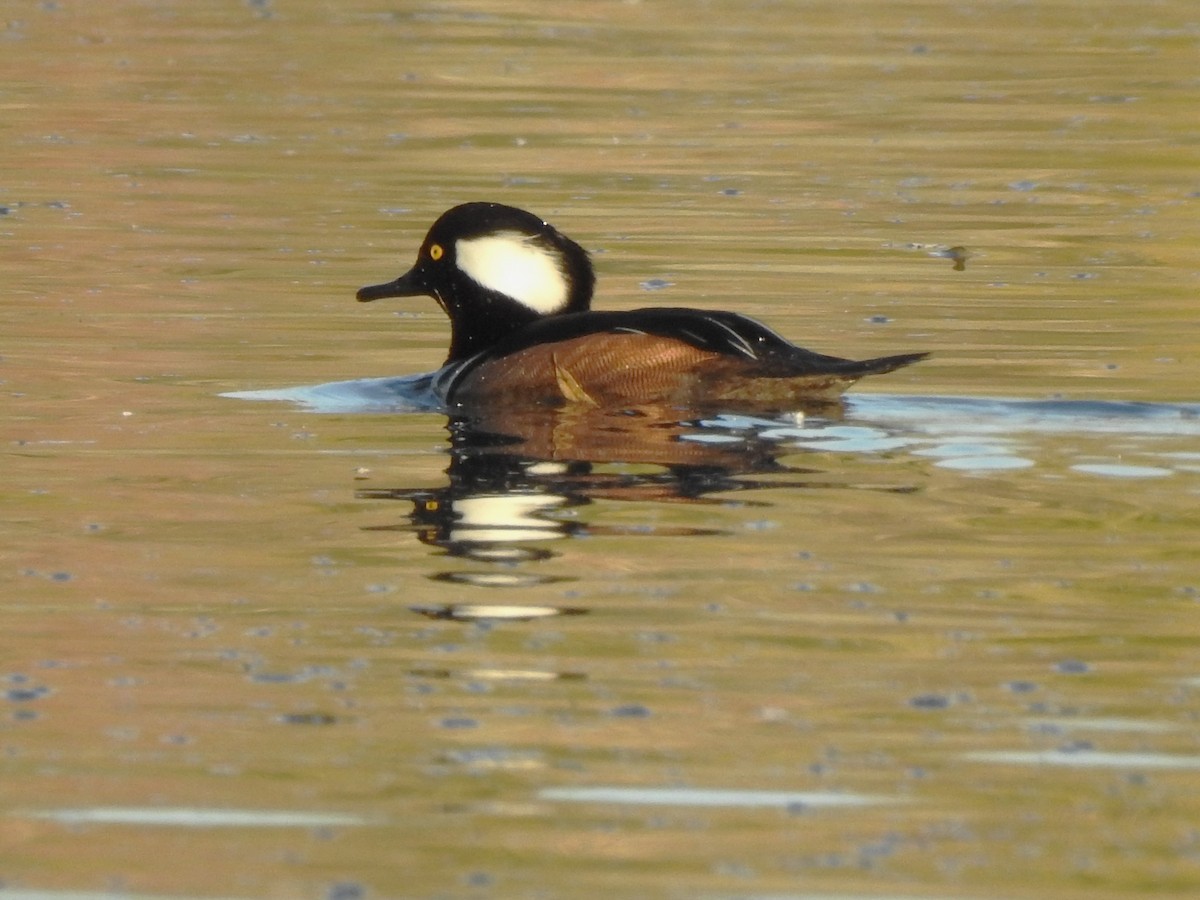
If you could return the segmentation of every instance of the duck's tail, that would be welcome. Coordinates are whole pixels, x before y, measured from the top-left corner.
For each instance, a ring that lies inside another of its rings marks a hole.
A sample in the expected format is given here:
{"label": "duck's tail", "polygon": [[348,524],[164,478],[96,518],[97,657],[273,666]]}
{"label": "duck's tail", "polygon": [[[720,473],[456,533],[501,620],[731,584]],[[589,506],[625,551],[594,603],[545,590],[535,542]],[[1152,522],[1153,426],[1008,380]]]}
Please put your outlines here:
{"label": "duck's tail", "polygon": [[858,361],[845,361],[844,367],[840,369],[840,373],[852,378],[857,378],[872,375],[887,373],[925,359],[931,354],[927,352],[917,352],[880,357]]}

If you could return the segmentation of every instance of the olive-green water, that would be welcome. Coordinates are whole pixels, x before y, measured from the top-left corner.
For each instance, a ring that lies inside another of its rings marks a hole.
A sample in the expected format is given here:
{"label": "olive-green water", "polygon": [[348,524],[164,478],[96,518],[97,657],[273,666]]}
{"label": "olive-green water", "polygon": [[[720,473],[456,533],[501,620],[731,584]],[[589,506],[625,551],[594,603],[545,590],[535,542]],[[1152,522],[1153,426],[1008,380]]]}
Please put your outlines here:
{"label": "olive-green water", "polygon": [[[1200,9],[1192,0],[1149,2],[397,2],[8,2],[1,15],[0,378],[5,463],[0,557],[0,898],[896,898],[1193,897],[1200,889]],[[399,275],[442,209],[477,198],[531,208],[593,251],[606,309],[661,303],[745,311],[809,348],[852,357],[930,349],[931,361],[861,385],[841,417],[760,421],[723,415],[677,427],[633,421],[541,423],[518,445],[481,444],[434,413],[390,409],[374,379],[431,371],[442,361],[448,329],[432,300],[355,304],[354,289]]]}

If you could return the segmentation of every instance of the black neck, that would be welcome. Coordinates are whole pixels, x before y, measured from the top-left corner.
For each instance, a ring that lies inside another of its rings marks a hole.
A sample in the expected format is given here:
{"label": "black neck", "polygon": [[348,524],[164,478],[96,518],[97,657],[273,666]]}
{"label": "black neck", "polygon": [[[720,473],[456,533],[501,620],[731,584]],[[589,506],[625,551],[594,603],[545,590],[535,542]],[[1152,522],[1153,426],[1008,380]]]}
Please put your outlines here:
{"label": "black neck", "polygon": [[456,297],[448,296],[444,299],[451,322],[451,341],[446,364],[457,362],[472,356],[506,338],[540,318],[538,313],[499,293],[488,291],[481,295],[476,287],[469,303],[464,305]]}

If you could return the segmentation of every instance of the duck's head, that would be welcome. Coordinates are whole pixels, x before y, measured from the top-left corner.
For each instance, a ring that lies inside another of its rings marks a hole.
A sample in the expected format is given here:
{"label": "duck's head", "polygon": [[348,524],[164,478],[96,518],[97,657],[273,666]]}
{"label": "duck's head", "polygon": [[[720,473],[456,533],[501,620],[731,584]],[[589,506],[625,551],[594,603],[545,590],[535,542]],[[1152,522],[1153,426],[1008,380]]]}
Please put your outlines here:
{"label": "duck's head", "polygon": [[484,349],[517,330],[542,317],[589,309],[595,279],[589,256],[583,248],[531,213],[498,203],[474,202],[454,207],[440,216],[430,229],[421,246],[414,267],[392,282],[360,288],[356,298],[362,302],[391,297],[432,296],[450,318],[452,334],[447,362],[456,362]]}

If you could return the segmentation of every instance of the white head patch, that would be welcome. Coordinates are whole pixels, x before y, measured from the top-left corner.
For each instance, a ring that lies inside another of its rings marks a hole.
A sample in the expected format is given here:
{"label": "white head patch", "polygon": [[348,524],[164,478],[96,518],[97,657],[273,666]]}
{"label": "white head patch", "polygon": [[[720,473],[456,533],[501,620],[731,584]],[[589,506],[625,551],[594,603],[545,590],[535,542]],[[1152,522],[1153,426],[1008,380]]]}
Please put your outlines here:
{"label": "white head patch", "polygon": [[504,231],[475,238],[459,239],[455,245],[457,267],[482,286],[499,292],[542,314],[549,314],[562,310],[568,302],[569,286],[557,252],[541,245],[532,237],[516,231]]}

